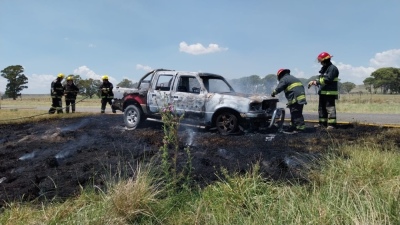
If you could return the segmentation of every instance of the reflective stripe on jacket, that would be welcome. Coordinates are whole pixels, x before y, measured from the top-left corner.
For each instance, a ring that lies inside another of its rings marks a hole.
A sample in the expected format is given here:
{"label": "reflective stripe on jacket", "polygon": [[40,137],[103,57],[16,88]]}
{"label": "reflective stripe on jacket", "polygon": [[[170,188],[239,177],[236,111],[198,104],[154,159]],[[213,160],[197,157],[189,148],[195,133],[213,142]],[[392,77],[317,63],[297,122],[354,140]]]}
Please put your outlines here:
{"label": "reflective stripe on jacket", "polygon": [[305,93],[305,90],[303,85],[299,79],[287,73],[288,74],[281,75],[281,77],[278,85],[274,91],[275,94],[277,94],[283,91],[284,91],[286,97],[289,105],[293,104],[297,102],[299,104],[307,104]]}
{"label": "reflective stripe on jacket", "polygon": [[322,68],[320,72],[321,72],[321,74],[316,81],[319,86],[319,89],[318,94],[323,95],[336,95],[336,97],[339,93],[338,92],[339,71],[338,69],[335,65],[331,64],[330,65],[323,67]]}

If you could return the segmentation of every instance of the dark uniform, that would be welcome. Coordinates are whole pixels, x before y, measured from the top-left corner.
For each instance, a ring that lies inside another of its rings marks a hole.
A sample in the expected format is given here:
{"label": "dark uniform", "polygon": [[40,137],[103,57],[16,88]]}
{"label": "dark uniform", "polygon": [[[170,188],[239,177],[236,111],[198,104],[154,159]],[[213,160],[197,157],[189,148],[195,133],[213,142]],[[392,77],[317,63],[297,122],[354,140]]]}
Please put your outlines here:
{"label": "dark uniform", "polygon": [[291,119],[289,131],[303,131],[305,128],[305,124],[303,114],[303,108],[305,104],[307,104],[304,86],[299,79],[291,75],[289,69],[280,69],[277,74],[279,82],[276,88],[271,95],[273,98],[277,94],[283,91],[288,102],[286,106],[290,109]]}
{"label": "dark uniform", "polygon": [[77,94],[79,93],[79,88],[74,84],[72,80],[69,80],[69,78],[67,78],[67,82],[64,87],[64,91],[66,106],[66,113],[69,113],[70,106],[71,104],[72,112],[73,113],[74,113],[76,108],[75,106]]}
{"label": "dark uniform", "polygon": [[115,109],[112,106],[112,101],[114,97],[113,90],[113,85],[112,83],[108,81],[108,75],[107,77],[106,75],[102,77],[103,81],[102,85],[100,86],[101,96],[101,113],[104,113],[105,111],[106,106],[107,102],[112,108],[112,112],[115,113],[116,113]]}
{"label": "dark uniform", "polygon": [[338,97],[339,92],[338,91],[339,71],[337,67],[331,63],[330,59],[331,57],[328,53],[324,52],[318,56],[318,60],[320,61],[323,66],[319,72],[320,74],[318,78],[314,84],[318,86],[319,102],[318,108],[319,118],[319,125],[324,126],[330,128],[334,128],[337,122],[336,113],[336,109],[335,102]]}
{"label": "dark uniform", "polygon": [[51,90],[52,104],[50,109],[49,110],[49,114],[54,114],[57,110],[57,113],[63,113],[62,106],[62,97],[64,93],[64,89],[62,84],[61,82],[64,77],[64,75],[63,74],[59,74],[57,78],[51,84]]}

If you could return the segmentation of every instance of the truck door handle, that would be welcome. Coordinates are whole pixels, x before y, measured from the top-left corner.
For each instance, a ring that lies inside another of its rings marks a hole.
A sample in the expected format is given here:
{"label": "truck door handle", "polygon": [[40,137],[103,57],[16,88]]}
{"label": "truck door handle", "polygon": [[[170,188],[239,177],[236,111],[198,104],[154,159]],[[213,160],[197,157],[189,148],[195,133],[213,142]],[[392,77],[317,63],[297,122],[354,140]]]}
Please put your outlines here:
{"label": "truck door handle", "polygon": [[172,96],[176,99],[178,99],[178,96]]}
{"label": "truck door handle", "polygon": [[152,97],[156,97],[156,94],[152,94]]}

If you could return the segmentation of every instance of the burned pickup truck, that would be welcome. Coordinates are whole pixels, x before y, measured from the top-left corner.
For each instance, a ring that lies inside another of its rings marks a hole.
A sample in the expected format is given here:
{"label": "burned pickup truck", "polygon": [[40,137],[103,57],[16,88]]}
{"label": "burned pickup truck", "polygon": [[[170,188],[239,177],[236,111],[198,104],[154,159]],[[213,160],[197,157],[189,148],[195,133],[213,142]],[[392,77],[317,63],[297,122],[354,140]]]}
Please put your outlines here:
{"label": "burned pickup truck", "polygon": [[127,128],[136,129],[147,118],[161,119],[161,111],[167,105],[172,105],[175,113],[179,116],[183,115],[183,122],[203,126],[207,128],[216,128],[222,135],[233,134],[249,129],[270,128],[281,128],[284,122],[285,112],[283,108],[277,108],[278,99],[265,96],[251,95],[239,93],[235,92],[230,84],[220,75],[210,73],[178,71],[162,69],[158,69],[145,74],[140,80],[137,88],[125,94],[123,99],[122,110],[124,113],[124,121]]}

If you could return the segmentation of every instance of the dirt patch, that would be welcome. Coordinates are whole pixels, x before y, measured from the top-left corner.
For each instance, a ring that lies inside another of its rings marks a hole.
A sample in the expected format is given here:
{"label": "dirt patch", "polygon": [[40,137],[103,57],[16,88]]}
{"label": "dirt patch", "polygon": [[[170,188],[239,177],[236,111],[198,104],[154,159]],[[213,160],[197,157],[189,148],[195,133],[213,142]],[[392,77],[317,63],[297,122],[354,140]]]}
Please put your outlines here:
{"label": "dirt patch", "polygon": [[[135,164],[144,161],[149,161],[151,157],[159,155],[163,134],[160,123],[148,121],[140,128],[136,130],[126,130],[121,115],[106,114],[91,117],[45,121],[38,123],[15,125],[0,125],[0,207],[4,206],[5,202],[16,201],[24,201],[71,197],[80,191],[80,186],[95,185],[100,187],[104,186],[104,178],[119,172],[131,174]],[[221,168],[225,168],[231,172],[244,172],[249,170],[255,162],[259,162],[264,176],[270,179],[293,179],[306,181],[306,177],[302,176],[303,166],[317,161],[321,155],[325,153],[329,146],[338,142],[355,141],[360,137],[374,135],[380,132],[382,128],[374,127],[344,126],[332,131],[308,128],[305,133],[289,135],[266,130],[235,136],[222,136],[215,132],[189,127],[182,126],[180,132],[180,150],[189,145],[191,150],[193,170],[192,177],[199,185],[204,186],[216,180]],[[185,154],[180,154],[179,161],[182,165],[187,161]],[[133,166],[125,170],[120,166],[129,164]]]}

